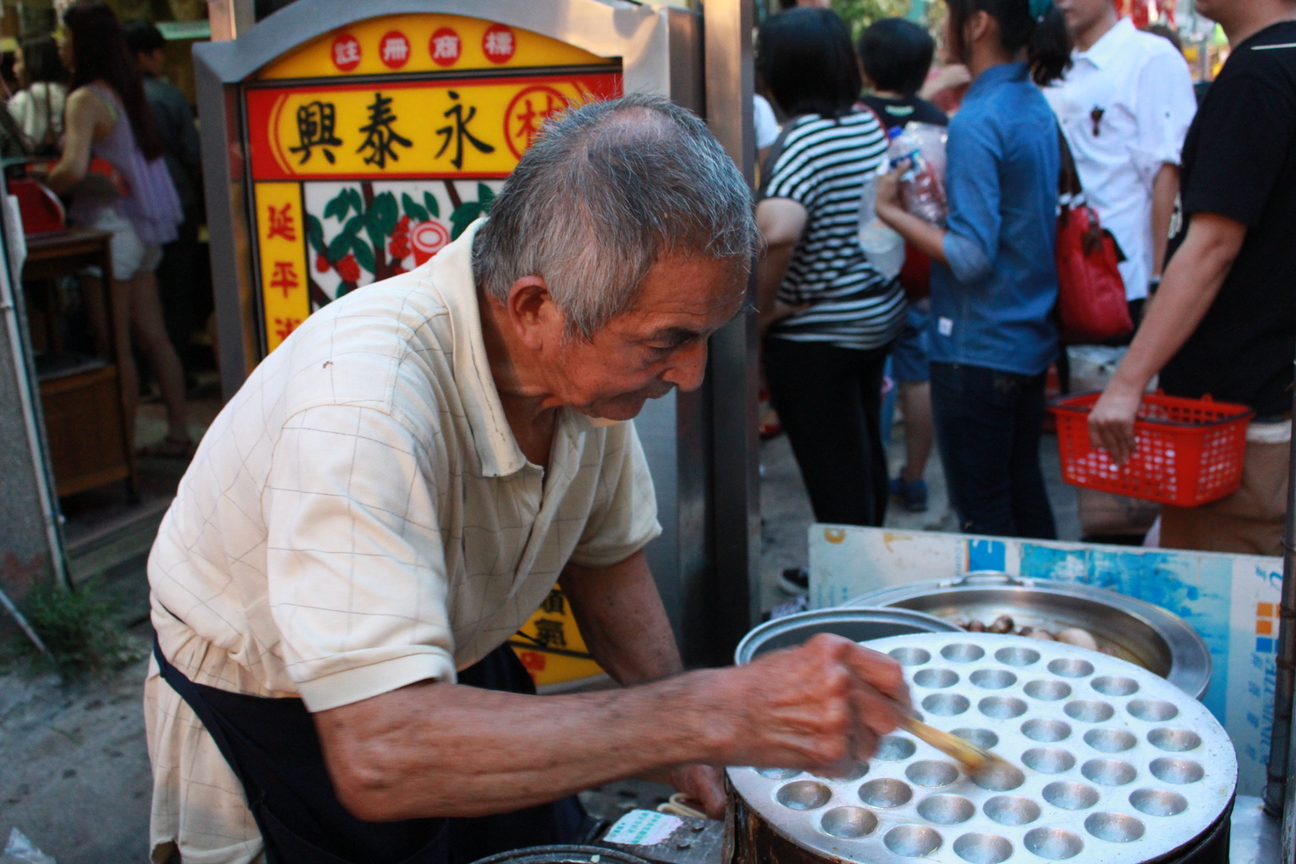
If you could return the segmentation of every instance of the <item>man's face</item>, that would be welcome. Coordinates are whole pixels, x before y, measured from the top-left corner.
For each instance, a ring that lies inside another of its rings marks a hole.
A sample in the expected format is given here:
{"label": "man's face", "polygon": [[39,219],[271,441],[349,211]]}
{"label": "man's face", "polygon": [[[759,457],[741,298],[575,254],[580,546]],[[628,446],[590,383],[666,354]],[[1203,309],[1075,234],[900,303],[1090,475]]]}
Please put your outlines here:
{"label": "man's face", "polygon": [[1084,32],[1095,25],[1114,10],[1112,0],[1055,0],[1055,4],[1063,16],[1068,29],[1072,34]]}
{"label": "man's face", "polygon": [[733,260],[704,260],[674,256],[661,259],[647,273],[634,307],[612,319],[589,340],[574,335],[558,341],[554,349],[543,352],[553,371],[554,395],[558,401],[592,417],[627,421],[638,414],[647,399],[663,397],[675,387],[688,392],[701,386],[707,361],[707,338],[739,312],[745,297],[747,269]]}

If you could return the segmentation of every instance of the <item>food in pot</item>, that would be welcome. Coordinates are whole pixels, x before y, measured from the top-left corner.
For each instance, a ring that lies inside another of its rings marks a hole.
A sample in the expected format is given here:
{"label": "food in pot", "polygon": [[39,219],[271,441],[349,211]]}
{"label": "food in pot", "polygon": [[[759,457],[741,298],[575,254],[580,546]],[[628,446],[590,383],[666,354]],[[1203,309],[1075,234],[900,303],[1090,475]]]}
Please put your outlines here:
{"label": "food in pot", "polygon": [[1099,650],[1099,646],[1094,636],[1085,629],[1073,627],[1059,631],[1056,635],[1057,641],[1090,650]]}

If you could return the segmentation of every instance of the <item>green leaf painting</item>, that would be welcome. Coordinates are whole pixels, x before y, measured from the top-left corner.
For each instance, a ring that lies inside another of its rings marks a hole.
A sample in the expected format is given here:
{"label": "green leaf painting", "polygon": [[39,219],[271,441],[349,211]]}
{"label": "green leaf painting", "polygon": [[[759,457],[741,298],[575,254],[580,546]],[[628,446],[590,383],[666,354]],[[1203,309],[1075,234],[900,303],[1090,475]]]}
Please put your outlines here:
{"label": "green leaf painting", "polygon": [[424,206],[432,218],[440,218],[440,209],[438,199],[426,190],[423,195]]}
{"label": "green leaf painting", "polygon": [[411,196],[407,193],[402,193],[401,202],[404,214],[413,222],[424,222],[428,221],[430,217],[426,208],[415,202]]}
{"label": "green leaf painting", "polygon": [[369,245],[359,238],[353,238],[351,250],[360,266],[372,273],[376,272],[376,264],[373,252]]}
{"label": "green leaf painting", "polygon": [[326,250],[323,228],[319,219],[312,214],[307,214],[306,218],[307,236],[311,246],[317,254],[325,254]]}

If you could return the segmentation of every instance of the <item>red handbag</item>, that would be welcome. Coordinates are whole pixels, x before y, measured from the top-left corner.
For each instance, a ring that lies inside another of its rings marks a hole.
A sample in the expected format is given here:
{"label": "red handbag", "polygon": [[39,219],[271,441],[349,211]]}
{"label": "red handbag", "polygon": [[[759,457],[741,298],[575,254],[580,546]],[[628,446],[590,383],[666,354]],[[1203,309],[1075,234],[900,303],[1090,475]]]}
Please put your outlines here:
{"label": "red handbag", "polygon": [[1088,344],[1105,342],[1127,336],[1134,328],[1126,298],[1126,290],[1117,264],[1126,259],[1111,233],[1101,227],[1097,213],[1087,205],[1072,152],[1059,128],[1059,138],[1062,166],[1059,182],[1059,214],[1056,242],[1056,262],[1058,277],[1057,313],[1061,340],[1065,344]]}

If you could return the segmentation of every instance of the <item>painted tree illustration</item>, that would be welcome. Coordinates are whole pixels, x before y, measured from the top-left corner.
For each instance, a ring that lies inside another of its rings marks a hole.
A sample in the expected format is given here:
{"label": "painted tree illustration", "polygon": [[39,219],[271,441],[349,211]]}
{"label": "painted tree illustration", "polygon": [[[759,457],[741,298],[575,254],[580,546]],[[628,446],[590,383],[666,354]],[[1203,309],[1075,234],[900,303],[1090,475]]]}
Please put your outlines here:
{"label": "painted tree illustration", "polygon": [[[307,237],[315,256],[314,272],[323,273],[333,270],[340,278],[338,297],[356,289],[363,271],[369,271],[379,281],[404,272],[401,262],[409,255],[409,236],[412,224],[440,218],[440,206],[435,196],[425,190],[421,204],[408,193],[402,193],[399,205],[394,193],[389,191],[375,194],[370,181],[362,181],[359,189],[346,187],[326,204],[322,218],[335,220],[341,228],[331,240],[326,242],[323,222],[312,214],[307,214]],[[446,179],[445,184],[454,209],[450,215],[451,239],[455,239],[478,217],[488,213],[495,197],[493,190],[479,181],[477,201],[463,201],[452,181]],[[310,298],[316,307],[324,306],[332,299],[310,278]]]}

